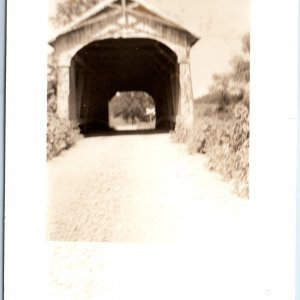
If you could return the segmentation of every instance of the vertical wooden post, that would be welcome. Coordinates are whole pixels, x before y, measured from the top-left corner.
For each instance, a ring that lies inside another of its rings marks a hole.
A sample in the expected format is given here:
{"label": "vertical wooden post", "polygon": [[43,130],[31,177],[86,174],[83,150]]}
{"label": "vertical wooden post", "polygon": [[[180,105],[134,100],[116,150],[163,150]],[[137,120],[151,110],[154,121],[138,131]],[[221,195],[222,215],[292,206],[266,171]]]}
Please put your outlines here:
{"label": "vertical wooden post", "polygon": [[76,64],[74,61],[71,63],[70,70],[70,84],[69,103],[69,114],[70,120],[76,120],[77,118],[77,112],[76,93]]}
{"label": "vertical wooden post", "polygon": [[175,116],[177,112],[176,111],[176,100],[175,93],[175,89],[174,85],[175,85],[174,79],[174,75],[172,72],[169,77],[169,82],[170,98],[172,110],[172,116]]}
{"label": "vertical wooden post", "polygon": [[91,84],[92,78],[91,74],[87,73],[86,73],[85,77],[86,81],[85,86],[84,96],[86,100],[87,106],[87,110],[88,116],[90,116],[91,108],[91,106],[93,106],[91,102]]}
{"label": "vertical wooden post", "polygon": [[84,118],[88,118],[89,116],[88,112],[89,110],[89,104],[85,96],[86,88],[86,72],[84,69],[82,72],[81,82],[79,83],[81,88],[80,93],[80,97],[81,107],[82,115]]}
{"label": "vertical wooden post", "polygon": [[69,76],[70,78],[69,66],[59,66],[58,69],[58,76],[57,81],[58,79],[57,88],[57,112],[60,118],[65,119],[69,119],[69,92],[70,86],[69,84],[70,80]]}
{"label": "vertical wooden post", "polygon": [[79,71],[78,74],[77,82],[76,93],[76,97],[77,109],[78,113],[77,117],[80,118],[84,117],[84,110],[81,108],[83,108],[82,97],[83,91],[84,75],[82,71]]}
{"label": "vertical wooden post", "polygon": [[127,27],[128,23],[128,18],[126,10],[126,0],[122,0],[122,11],[123,17],[125,21],[125,27]]}
{"label": "vertical wooden post", "polygon": [[175,115],[178,116],[180,115],[180,87],[179,70],[179,64],[176,64],[176,68],[175,69],[173,85],[174,99],[175,111]]}
{"label": "vertical wooden post", "polygon": [[179,67],[180,89],[180,118],[186,128],[191,128],[193,124],[193,96],[191,78],[190,67],[189,62],[188,60],[184,60],[179,62]]}

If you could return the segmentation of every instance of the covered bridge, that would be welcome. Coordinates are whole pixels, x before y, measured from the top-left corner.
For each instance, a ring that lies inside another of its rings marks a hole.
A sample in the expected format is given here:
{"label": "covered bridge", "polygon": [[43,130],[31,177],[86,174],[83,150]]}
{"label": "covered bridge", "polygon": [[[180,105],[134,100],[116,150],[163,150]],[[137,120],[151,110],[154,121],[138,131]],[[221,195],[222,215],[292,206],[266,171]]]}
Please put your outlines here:
{"label": "covered bridge", "polygon": [[108,102],[117,92],[128,91],[145,91],[154,98],[156,110],[156,128],[173,128],[179,116],[188,127],[192,122],[192,109],[193,101],[189,56],[191,47],[198,41],[199,37],[172,18],[150,5],[144,0],[103,0],[74,21],[63,28],[49,43],[54,49],[54,56],[58,69],[57,100],[57,109],[60,117],[70,119],[82,124],[89,122],[97,122],[108,123]]}

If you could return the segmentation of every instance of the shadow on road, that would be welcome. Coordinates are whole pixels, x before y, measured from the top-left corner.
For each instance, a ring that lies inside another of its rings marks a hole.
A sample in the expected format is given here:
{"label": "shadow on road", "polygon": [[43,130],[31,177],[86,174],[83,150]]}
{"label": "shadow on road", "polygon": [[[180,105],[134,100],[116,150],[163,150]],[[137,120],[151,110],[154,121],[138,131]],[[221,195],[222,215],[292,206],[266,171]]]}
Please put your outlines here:
{"label": "shadow on road", "polygon": [[156,129],[136,130],[116,130],[110,129],[112,130],[96,130],[90,131],[86,133],[82,133],[84,137],[88,138],[88,137],[107,136],[127,135],[138,135],[157,134],[162,134],[169,133],[170,131],[170,129]]}

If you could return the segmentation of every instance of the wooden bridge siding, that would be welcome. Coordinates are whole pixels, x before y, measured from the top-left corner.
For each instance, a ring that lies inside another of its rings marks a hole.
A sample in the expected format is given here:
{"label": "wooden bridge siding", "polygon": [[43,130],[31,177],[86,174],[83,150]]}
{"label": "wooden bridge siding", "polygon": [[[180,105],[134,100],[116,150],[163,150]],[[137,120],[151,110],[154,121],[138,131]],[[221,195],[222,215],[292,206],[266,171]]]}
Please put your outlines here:
{"label": "wooden bridge siding", "polygon": [[[99,93],[99,86],[101,86],[93,76],[88,72],[82,68],[73,60],[72,60],[70,68],[70,82],[69,105],[69,119],[77,121],[77,120],[90,118],[93,119],[100,118],[107,121],[107,117],[106,115],[108,112],[107,107],[107,91],[103,88]],[[101,101],[98,100],[102,97]]]}
{"label": "wooden bridge siding", "polygon": [[59,65],[70,65],[71,59],[80,49],[94,41],[110,38],[147,38],[159,41],[169,47],[177,56],[179,61],[186,58],[188,55],[188,36],[183,32],[167,26],[155,21],[140,17],[135,17],[139,23],[133,25],[126,31],[116,24],[119,18],[119,15],[110,16],[108,15],[106,19],[85,26],[64,36],[58,37],[55,43],[55,58]]}
{"label": "wooden bridge siding", "polygon": [[69,66],[59,66],[58,68],[57,81],[58,79],[57,88],[57,112],[60,117],[64,119],[69,119],[69,83],[70,77]]}
{"label": "wooden bridge siding", "polygon": [[72,120],[76,120],[77,118],[77,94],[76,85],[77,75],[75,63],[72,63],[70,67],[70,73],[69,77],[70,82],[69,101],[69,119]]}
{"label": "wooden bridge siding", "polygon": [[[174,109],[174,103],[177,99],[177,95],[173,95],[172,92],[172,86],[176,84],[175,83],[172,79],[171,74],[169,74],[169,76],[165,78],[164,79],[164,87],[162,95],[161,93],[161,97],[160,101],[161,101],[166,105],[162,106],[162,111],[156,114],[157,116],[157,120],[159,123],[161,118],[163,120],[162,124],[168,124],[168,128],[171,125],[173,117],[176,113]],[[165,101],[162,100],[166,99],[165,100]]]}
{"label": "wooden bridge siding", "polygon": [[[176,53],[178,60],[179,68],[179,92],[178,101],[176,106],[180,106],[175,111],[189,127],[192,122],[193,115],[192,112],[192,90],[190,69],[189,62],[189,55],[188,36],[182,32],[166,26],[152,20],[145,19],[136,17],[139,22],[127,32],[122,31],[114,24],[120,16],[112,16],[97,23],[91,24],[84,27],[65,36],[58,38],[55,45],[55,58],[58,63],[58,81],[57,102],[59,115],[64,118],[68,118],[70,109],[69,104],[69,95],[74,96],[70,90],[70,75],[69,68],[71,64],[71,60],[77,51],[93,41],[108,38],[128,37],[137,38],[142,37],[156,40],[161,42],[167,46]],[[171,89],[176,92],[176,87],[172,86]],[[74,110],[69,114],[74,116]]]}
{"label": "wooden bridge siding", "polygon": [[191,75],[189,61],[184,61],[179,63],[180,88],[180,97],[179,95],[180,103],[180,111],[179,115],[181,119],[181,120],[185,125],[187,127],[191,127],[193,122],[193,97],[192,90]]}

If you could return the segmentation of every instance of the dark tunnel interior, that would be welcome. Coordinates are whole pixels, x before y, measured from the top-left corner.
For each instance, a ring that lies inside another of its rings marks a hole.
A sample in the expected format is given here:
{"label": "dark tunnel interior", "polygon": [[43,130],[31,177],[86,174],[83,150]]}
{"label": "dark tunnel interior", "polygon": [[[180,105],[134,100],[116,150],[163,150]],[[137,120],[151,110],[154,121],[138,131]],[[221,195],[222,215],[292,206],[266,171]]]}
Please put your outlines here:
{"label": "dark tunnel interior", "polygon": [[108,129],[108,103],[115,94],[119,91],[144,91],[153,97],[156,105],[156,129],[174,129],[176,117],[179,107],[179,74],[177,58],[176,54],[165,45],[155,40],[138,38],[124,39],[118,39],[109,39],[97,41],[87,45],[78,52],[71,61],[70,78],[69,116],[71,120],[77,121],[79,125],[87,131],[95,129]]}

